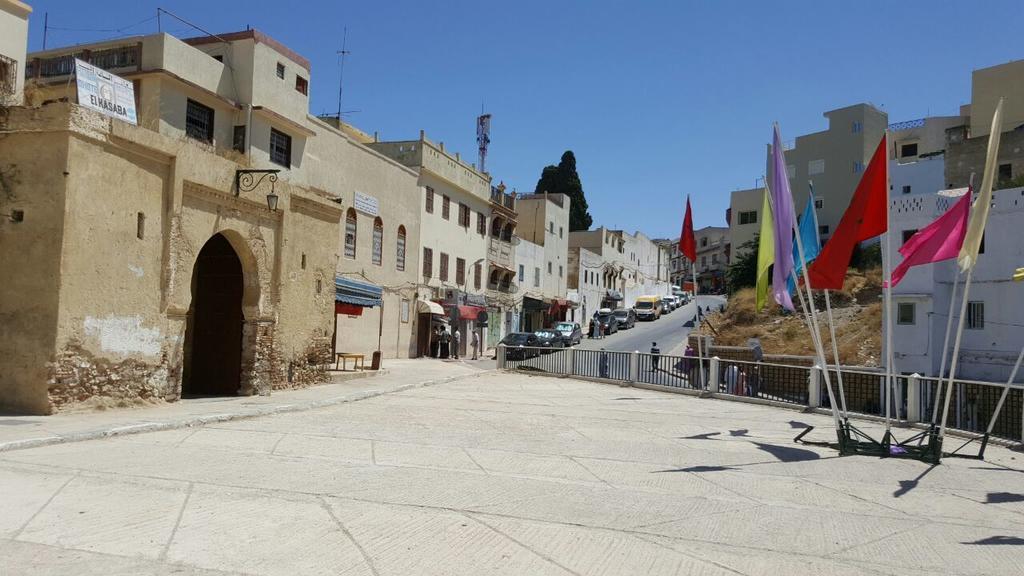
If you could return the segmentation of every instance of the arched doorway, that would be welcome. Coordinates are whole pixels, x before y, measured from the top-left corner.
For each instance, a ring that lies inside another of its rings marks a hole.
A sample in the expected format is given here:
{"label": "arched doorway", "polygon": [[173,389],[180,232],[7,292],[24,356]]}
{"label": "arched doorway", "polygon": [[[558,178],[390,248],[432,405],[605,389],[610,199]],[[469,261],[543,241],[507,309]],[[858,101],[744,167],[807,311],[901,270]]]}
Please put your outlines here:
{"label": "arched doorway", "polygon": [[237,395],[240,387],[243,315],[242,304],[244,285],[242,264],[235,250],[225,236],[217,234],[208,240],[200,252],[193,270],[192,285],[192,301],[185,339],[185,364],[182,383],[182,396]]}

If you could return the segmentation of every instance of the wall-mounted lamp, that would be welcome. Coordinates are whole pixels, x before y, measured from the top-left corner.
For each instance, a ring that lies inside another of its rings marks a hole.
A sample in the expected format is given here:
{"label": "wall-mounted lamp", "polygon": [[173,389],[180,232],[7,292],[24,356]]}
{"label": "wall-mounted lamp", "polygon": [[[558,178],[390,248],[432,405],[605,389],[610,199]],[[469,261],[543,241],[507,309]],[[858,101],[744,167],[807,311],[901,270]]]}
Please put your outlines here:
{"label": "wall-mounted lamp", "polygon": [[267,197],[268,208],[272,211],[276,211],[277,209],[279,198],[275,191],[275,186],[280,170],[274,169],[238,169],[235,175],[235,196],[238,197],[241,191],[254,191],[265,178],[271,183],[271,190]]}

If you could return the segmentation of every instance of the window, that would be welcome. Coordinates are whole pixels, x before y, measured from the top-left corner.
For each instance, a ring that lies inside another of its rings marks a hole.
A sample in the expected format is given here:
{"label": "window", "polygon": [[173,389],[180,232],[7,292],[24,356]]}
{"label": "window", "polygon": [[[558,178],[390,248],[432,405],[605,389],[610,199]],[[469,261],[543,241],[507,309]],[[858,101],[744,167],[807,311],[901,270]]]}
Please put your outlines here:
{"label": "window", "polygon": [[563,277],[563,266],[561,265],[559,265],[558,270],[558,275],[559,277]]}
{"label": "window", "polygon": [[903,185],[902,188],[902,194],[910,194],[911,192],[911,185]]}
{"label": "window", "polygon": [[272,128],[270,134],[270,161],[286,168],[290,168],[292,144],[291,136]]}
{"label": "window", "polygon": [[482,263],[476,263],[474,266],[474,288],[479,290],[481,287]]}
{"label": "window", "polygon": [[351,259],[355,259],[356,255],[357,223],[357,216],[354,208],[348,208],[346,215],[344,251],[344,257]]}
{"label": "window", "polygon": [[564,227],[560,226],[559,229],[559,238],[563,238],[564,236]]}
{"label": "window", "polygon": [[980,301],[973,301],[968,303],[967,318],[967,329],[978,330],[984,329],[984,302]]}
{"label": "window", "polygon": [[1012,179],[1012,164],[1000,164],[998,167],[998,174],[997,181],[1002,182],[1007,181]]}
{"label": "window", "polygon": [[465,267],[466,261],[462,258],[456,258],[456,276],[455,280],[457,285],[465,285],[466,281],[465,274]]}
{"label": "window", "polygon": [[900,147],[900,157],[903,158],[910,157],[914,157],[918,155],[918,143],[909,143],[907,144],[902,144]]}
{"label": "window", "polygon": [[372,242],[372,264],[379,266],[382,265],[383,233],[383,225],[382,221],[379,217],[374,219]]}
{"label": "window", "polygon": [[854,161],[853,164],[853,172],[855,173],[859,173],[863,171],[863,163],[860,161]]}
{"label": "window", "polygon": [[458,224],[463,227],[468,228],[470,224],[470,212],[469,207],[465,204],[460,202],[458,206]]}
{"label": "window", "polygon": [[141,240],[144,239],[145,233],[145,220],[146,218],[144,212],[137,212],[137,238]]}
{"label": "window", "polygon": [[861,133],[863,129],[862,123],[858,121],[854,121],[851,125],[851,132],[856,134],[857,133]]}
{"label": "window", "polygon": [[244,154],[246,151],[245,147],[246,133],[246,125],[235,125],[233,131],[233,142],[232,147],[234,150]]}
{"label": "window", "polygon": [[549,262],[547,262],[547,273],[550,275],[552,272],[552,264],[549,260]]}
{"label": "window", "polygon": [[713,254],[712,255],[712,264],[717,264],[718,262],[718,255],[719,254],[715,253]]}
{"label": "window", "polygon": [[819,235],[823,236],[827,236],[829,234],[829,230],[830,230],[828,225],[820,225],[819,228]]}
{"label": "window", "polygon": [[276,66],[276,74],[278,78],[283,79],[285,78],[285,67],[283,63],[278,62]]}
{"label": "window", "polygon": [[703,237],[702,239],[701,237],[701,247],[706,247],[708,244],[708,239],[707,237]]}
{"label": "window", "polygon": [[814,175],[821,174],[825,172],[825,159],[816,159],[808,162],[808,175]]}
{"label": "window", "polygon": [[707,265],[707,258],[706,256],[702,256],[701,259],[701,265],[702,267],[706,267]]}
{"label": "window", "polygon": [[911,325],[915,324],[915,303],[898,303],[897,308],[897,324],[904,325]]}
{"label": "window", "polygon": [[554,223],[553,221],[549,221],[549,232],[553,234],[554,232]]}
{"label": "window", "polygon": [[423,250],[423,276],[426,278],[432,278],[432,257],[433,253],[432,249],[424,247]]}
{"label": "window", "polygon": [[401,271],[405,271],[406,240],[406,231],[404,226],[399,226],[397,231],[396,254],[396,270]]}
{"label": "window", "polygon": [[449,256],[445,253],[440,253],[439,278],[442,282],[448,280],[448,274]]}
{"label": "window", "polygon": [[739,221],[739,225],[750,224],[757,224],[757,211],[743,211],[738,213]]}
{"label": "window", "polygon": [[823,207],[823,198],[815,198],[814,203],[815,209],[820,211]]}
{"label": "window", "polygon": [[796,166],[794,165],[787,165],[786,168],[787,177],[790,178],[795,178],[796,174]]}
{"label": "window", "polygon": [[402,299],[400,305],[400,321],[403,323],[408,323],[410,316],[410,300],[406,299]]}
{"label": "window", "polygon": [[214,110],[188,98],[186,112],[186,135],[191,138],[209,143],[213,143],[214,115]]}
{"label": "window", "polygon": [[906,244],[908,240],[919,230],[915,229],[902,230],[902,244]]}
{"label": "window", "polygon": [[443,219],[448,220],[450,219],[450,199],[447,195],[443,195],[442,204],[442,215]]}
{"label": "window", "polygon": [[301,254],[300,267],[302,269],[306,269],[307,261],[306,255],[307,254],[303,253]]}
{"label": "window", "polygon": [[486,236],[486,218],[482,212],[477,212],[477,233],[482,236]]}
{"label": "window", "polygon": [[308,80],[300,76],[296,75],[295,89],[299,92],[304,95],[308,95]]}
{"label": "window", "polygon": [[434,211],[434,191],[432,187],[426,186],[426,195],[425,208],[426,212],[432,214]]}
{"label": "window", "polygon": [[523,283],[525,280],[525,273],[524,275],[525,270],[524,265],[520,264],[518,268],[518,279],[519,283]]}
{"label": "window", "polygon": [[540,285],[540,269],[539,267],[535,267],[534,282],[534,287],[539,287]]}

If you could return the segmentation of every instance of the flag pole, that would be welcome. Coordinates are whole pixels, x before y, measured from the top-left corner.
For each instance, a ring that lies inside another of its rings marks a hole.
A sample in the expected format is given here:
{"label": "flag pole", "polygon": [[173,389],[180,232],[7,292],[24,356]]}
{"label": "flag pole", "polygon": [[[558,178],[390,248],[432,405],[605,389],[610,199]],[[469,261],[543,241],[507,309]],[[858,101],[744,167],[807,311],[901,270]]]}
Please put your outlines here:
{"label": "flag pole", "polygon": [[998,418],[1007,397],[1009,391],[1024,358],[1024,348],[1022,348],[1005,386],[991,418],[986,431],[986,436],[990,435]]}
{"label": "flag pole", "polygon": [[957,289],[959,282],[959,269],[955,268],[953,283],[948,313],[946,330],[941,357],[940,368],[936,386],[933,412],[931,420],[931,424],[933,429],[937,421],[939,410],[943,380],[945,375],[945,369],[949,348],[949,342],[955,309],[955,301]]}
{"label": "flag pole", "polygon": [[[841,412],[844,421],[848,421],[848,413],[846,401],[840,361],[836,339],[835,324],[830,299],[830,289],[823,289],[826,308],[827,322],[829,327],[832,351],[835,364],[839,397],[841,405]],[[820,231],[816,208],[812,212],[814,219],[815,230]],[[809,180],[809,185],[811,192],[810,202],[813,197],[813,182]]]}
{"label": "flag pole", "polygon": [[[883,439],[883,445],[891,434],[891,418],[894,363],[895,356],[893,351],[892,334],[893,329],[892,314],[891,239],[893,232],[890,223],[889,190],[890,186],[889,175],[889,162],[887,157],[885,164],[886,177],[885,216],[886,221],[885,248],[883,255],[883,284],[884,290],[886,354],[885,392],[884,396],[886,405],[885,410],[885,434],[887,438]],[[890,141],[887,129],[883,136],[886,140],[887,146]]]}
{"label": "flag pole", "polygon": [[[698,288],[696,266],[696,261],[694,260],[691,267],[692,271],[694,295],[694,301],[697,311],[696,315],[695,330],[699,328],[701,316],[700,306],[697,298],[698,292]],[[703,366],[702,343],[703,338],[701,334],[697,334],[698,370],[698,382],[700,389],[704,389],[705,377],[704,379]],[[710,385],[708,389],[710,392]]]}
{"label": "flag pole", "polygon": [[954,343],[949,374],[948,374],[946,391],[942,416],[939,432],[939,439],[943,440],[948,417],[948,413],[958,361],[959,352],[966,314],[966,311],[973,272],[974,267],[972,266],[968,269],[964,284],[964,290],[958,322],[958,326]]}

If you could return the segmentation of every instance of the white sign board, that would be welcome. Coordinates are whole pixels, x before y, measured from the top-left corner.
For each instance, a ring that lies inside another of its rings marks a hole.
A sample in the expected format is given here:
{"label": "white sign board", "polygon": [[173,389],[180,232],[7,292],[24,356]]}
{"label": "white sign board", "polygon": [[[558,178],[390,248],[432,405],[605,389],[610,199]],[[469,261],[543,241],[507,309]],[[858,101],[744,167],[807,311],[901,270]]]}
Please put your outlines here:
{"label": "white sign board", "polygon": [[136,110],[134,90],[132,82],[110,73],[81,60],[76,59],[75,63],[78,103],[82,106],[89,108],[134,125],[138,125]]}
{"label": "white sign board", "polygon": [[374,217],[379,216],[379,203],[378,198],[364,194],[357,191],[354,198],[354,206],[356,210],[367,214]]}

